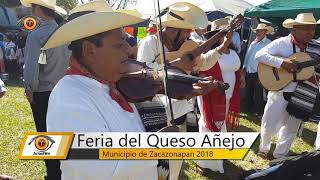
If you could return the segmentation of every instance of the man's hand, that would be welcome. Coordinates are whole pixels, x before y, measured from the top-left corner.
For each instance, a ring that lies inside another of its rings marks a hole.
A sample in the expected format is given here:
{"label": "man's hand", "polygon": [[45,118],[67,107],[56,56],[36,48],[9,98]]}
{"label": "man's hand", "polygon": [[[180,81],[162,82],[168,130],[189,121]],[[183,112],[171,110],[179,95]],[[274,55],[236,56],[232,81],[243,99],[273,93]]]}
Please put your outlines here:
{"label": "man's hand", "polygon": [[170,65],[173,66],[177,67],[187,72],[193,71],[193,69],[196,65],[196,61],[192,59],[191,60],[187,54],[184,54],[182,57],[170,62]]}
{"label": "man's hand", "polygon": [[232,41],[232,39],[233,31],[228,31],[225,37],[224,36],[224,40],[223,42],[217,49],[220,54],[224,54],[222,53],[226,51],[224,50],[227,50],[229,46]]}
{"label": "man's hand", "polygon": [[33,94],[33,92],[31,91],[25,90],[25,93],[26,97],[30,104],[34,103]]}
{"label": "man's hand", "polygon": [[201,80],[198,82],[193,84],[193,94],[194,96],[205,95],[209,93],[214,90],[217,90],[218,88],[219,82],[215,80],[212,80],[212,77],[206,77],[205,79],[208,81],[201,81]]}
{"label": "man's hand", "polygon": [[287,60],[285,59],[281,65],[282,69],[283,68],[290,73],[296,72],[298,68],[296,64],[289,60]]}

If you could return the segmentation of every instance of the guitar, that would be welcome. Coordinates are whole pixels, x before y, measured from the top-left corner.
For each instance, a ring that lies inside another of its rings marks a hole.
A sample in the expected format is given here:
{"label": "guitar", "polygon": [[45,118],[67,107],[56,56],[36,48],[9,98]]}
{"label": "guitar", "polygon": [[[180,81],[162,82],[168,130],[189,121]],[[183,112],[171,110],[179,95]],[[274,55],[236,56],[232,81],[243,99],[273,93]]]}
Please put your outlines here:
{"label": "guitar", "polygon": [[261,63],[259,63],[258,68],[258,75],[261,85],[266,89],[270,91],[278,91],[284,88],[285,87],[295,79],[298,80],[306,80],[312,77],[315,71],[314,65],[315,67],[315,65],[320,63],[320,60],[316,60],[311,58],[307,53],[302,52],[298,52],[289,57],[288,60],[292,61],[293,62],[298,66],[298,70],[295,74],[296,74],[296,78],[294,78],[294,74],[295,73],[290,73],[283,68],[277,68]]}
{"label": "guitar", "polygon": [[[228,26],[217,33],[206,41],[200,45],[196,42],[190,40],[183,43],[179,50],[165,53],[167,63],[181,57],[186,54],[190,57],[193,57],[190,59],[196,60],[197,57],[203,53],[209,51],[213,45],[217,42],[223,37],[224,37],[225,32],[232,31],[238,28],[244,21],[244,16],[240,14],[233,18]],[[159,55],[155,60],[156,62],[161,63],[161,58]]]}

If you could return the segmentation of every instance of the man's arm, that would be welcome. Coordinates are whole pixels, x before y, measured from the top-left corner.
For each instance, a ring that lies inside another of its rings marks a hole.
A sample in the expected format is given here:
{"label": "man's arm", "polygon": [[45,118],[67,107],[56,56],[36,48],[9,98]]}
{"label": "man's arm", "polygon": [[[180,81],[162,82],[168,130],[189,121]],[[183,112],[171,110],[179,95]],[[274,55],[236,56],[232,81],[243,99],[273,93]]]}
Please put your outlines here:
{"label": "man's arm", "polygon": [[155,48],[157,47],[157,45],[155,41],[153,41],[152,37],[146,37],[140,41],[138,45],[137,57],[137,61],[144,62],[145,62],[148,67],[152,68],[161,69],[162,67],[163,66],[154,61],[157,55],[157,52]]}
{"label": "man's arm", "polygon": [[201,55],[200,57],[196,68],[198,68],[195,70],[206,71],[210,69],[215,65],[220,58],[223,53],[229,46],[232,41],[232,33],[233,32],[229,31],[224,39],[223,43],[218,47],[214,49],[209,51],[206,53]]}
{"label": "man's arm", "polygon": [[279,41],[274,41],[266,46],[256,53],[255,58],[260,62],[268,65],[274,67],[278,68],[282,67],[283,68],[289,72],[295,72],[297,69],[297,67],[293,62],[282,57],[275,56],[275,54],[280,54],[281,49],[281,45]]}

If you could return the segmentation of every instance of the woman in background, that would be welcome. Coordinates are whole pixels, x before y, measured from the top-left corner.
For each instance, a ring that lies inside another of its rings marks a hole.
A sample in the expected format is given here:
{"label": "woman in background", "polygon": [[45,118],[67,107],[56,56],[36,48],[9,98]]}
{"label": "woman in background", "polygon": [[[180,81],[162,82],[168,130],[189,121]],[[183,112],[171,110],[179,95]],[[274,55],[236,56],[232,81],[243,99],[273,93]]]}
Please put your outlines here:
{"label": "woman in background", "polygon": [[[238,125],[237,121],[236,121],[240,111],[240,83],[242,87],[245,85],[244,77],[241,77],[239,69],[241,64],[239,57],[236,52],[234,46],[230,40],[229,44],[228,49],[224,50],[223,54],[216,64],[209,70],[200,72],[200,76],[211,76],[218,80],[229,84],[230,87],[224,92],[213,91],[207,95],[201,96],[198,97],[198,104],[200,111],[201,116],[199,122],[199,132],[227,132],[226,124],[228,123],[232,129]],[[197,160],[197,170],[204,174],[207,169],[224,173],[223,162],[222,160]],[[219,41],[219,45],[223,42],[224,38],[231,37],[232,33],[228,32],[226,36]]]}

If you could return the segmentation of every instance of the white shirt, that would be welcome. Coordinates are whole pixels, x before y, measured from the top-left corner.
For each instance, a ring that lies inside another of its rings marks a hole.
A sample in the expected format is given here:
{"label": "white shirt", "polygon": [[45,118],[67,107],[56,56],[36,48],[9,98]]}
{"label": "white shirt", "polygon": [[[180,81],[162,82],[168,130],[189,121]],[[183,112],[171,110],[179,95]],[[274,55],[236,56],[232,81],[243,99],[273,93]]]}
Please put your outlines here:
{"label": "white shirt", "polygon": [[[149,35],[141,40],[138,45],[137,60],[141,62],[145,62],[148,67],[152,68],[161,69],[163,65],[161,65],[156,62],[155,61],[156,57],[161,53],[160,48],[158,45],[157,35]],[[196,62],[200,62],[197,67],[194,68],[197,70],[205,71],[208,70],[214,66],[214,65],[220,57],[220,55],[217,51],[216,49],[208,51],[206,54],[201,54],[199,60]],[[168,52],[168,50],[165,46],[165,52]]]}
{"label": "white shirt", "polygon": [[241,51],[241,40],[240,36],[238,32],[233,32],[232,41],[232,42],[237,50],[235,51],[239,54]]}
{"label": "white shirt", "polygon": [[203,35],[199,35],[196,31],[192,32],[190,34],[190,39],[196,41],[206,41],[207,40]]}
{"label": "white shirt", "polygon": [[[275,40],[259,51],[257,52],[255,57],[259,62],[278,68],[280,68],[282,63],[284,59],[289,57],[294,54],[293,49],[293,45],[291,41],[291,35],[289,35]],[[288,85],[282,90],[279,92],[292,92],[296,89],[297,83],[298,82],[292,82]],[[300,52],[300,48],[296,45],[296,52]]]}
{"label": "white shirt", "polygon": [[230,49],[230,53],[228,54],[223,54],[219,60],[218,62],[221,70],[222,76],[224,82],[229,84],[230,87],[225,91],[226,95],[226,99],[230,99],[232,96],[234,90],[236,79],[235,72],[239,70],[241,64],[240,59],[236,52],[235,51]]}
{"label": "white shirt", "polygon": [[257,73],[258,63],[255,58],[256,53],[271,42],[267,37],[265,37],[260,41],[259,42],[255,41],[251,42],[251,43],[246,53],[244,62],[243,67],[244,68],[245,68],[247,73]]}
{"label": "white shirt", "polygon": [[[69,75],[61,79],[53,90],[50,96],[47,115],[47,130],[53,132],[141,132],[145,131],[139,115],[134,105],[131,104],[135,113],[125,112],[109,95],[109,89],[107,85],[102,84],[95,80],[83,76],[75,75]],[[145,179],[157,179],[157,160],[65,160],[61,161],[62,179],[69,180],[96,180],[117,179],[121,180],[130,179],[136,180]]]}
{"label": "white shirt", "polygon": [[[145,62],[148,67],[152,68],[161,69],[163,65],[161,65],[156,62],[154,62],[154,60],[160,53],[160,48],[158,45],[157,36],[155,35],[149,35],[141,40],[138,45],[138,47],[137,60],[141,62]],[[205,71],[211,69],[218,60],[220,56],[220,54],[214,49],[215,50],[211,50],[205,54],[202,54],[200,58],[202,63],[198,67],[201,71]],[[193,104],[189,102],[186,100],[175,100],[175,98],[172,102],[173,110],[174,114],[174,118],[178,118],[187,113],[193,110]],[[161,99],[160,100],[166,107],[167,115],[169,111],[169,106],[166,102],[166,96],[158,95],[158,96],[157,100]],[[168,52],[168,50],[165,46],[165,52]]]}

